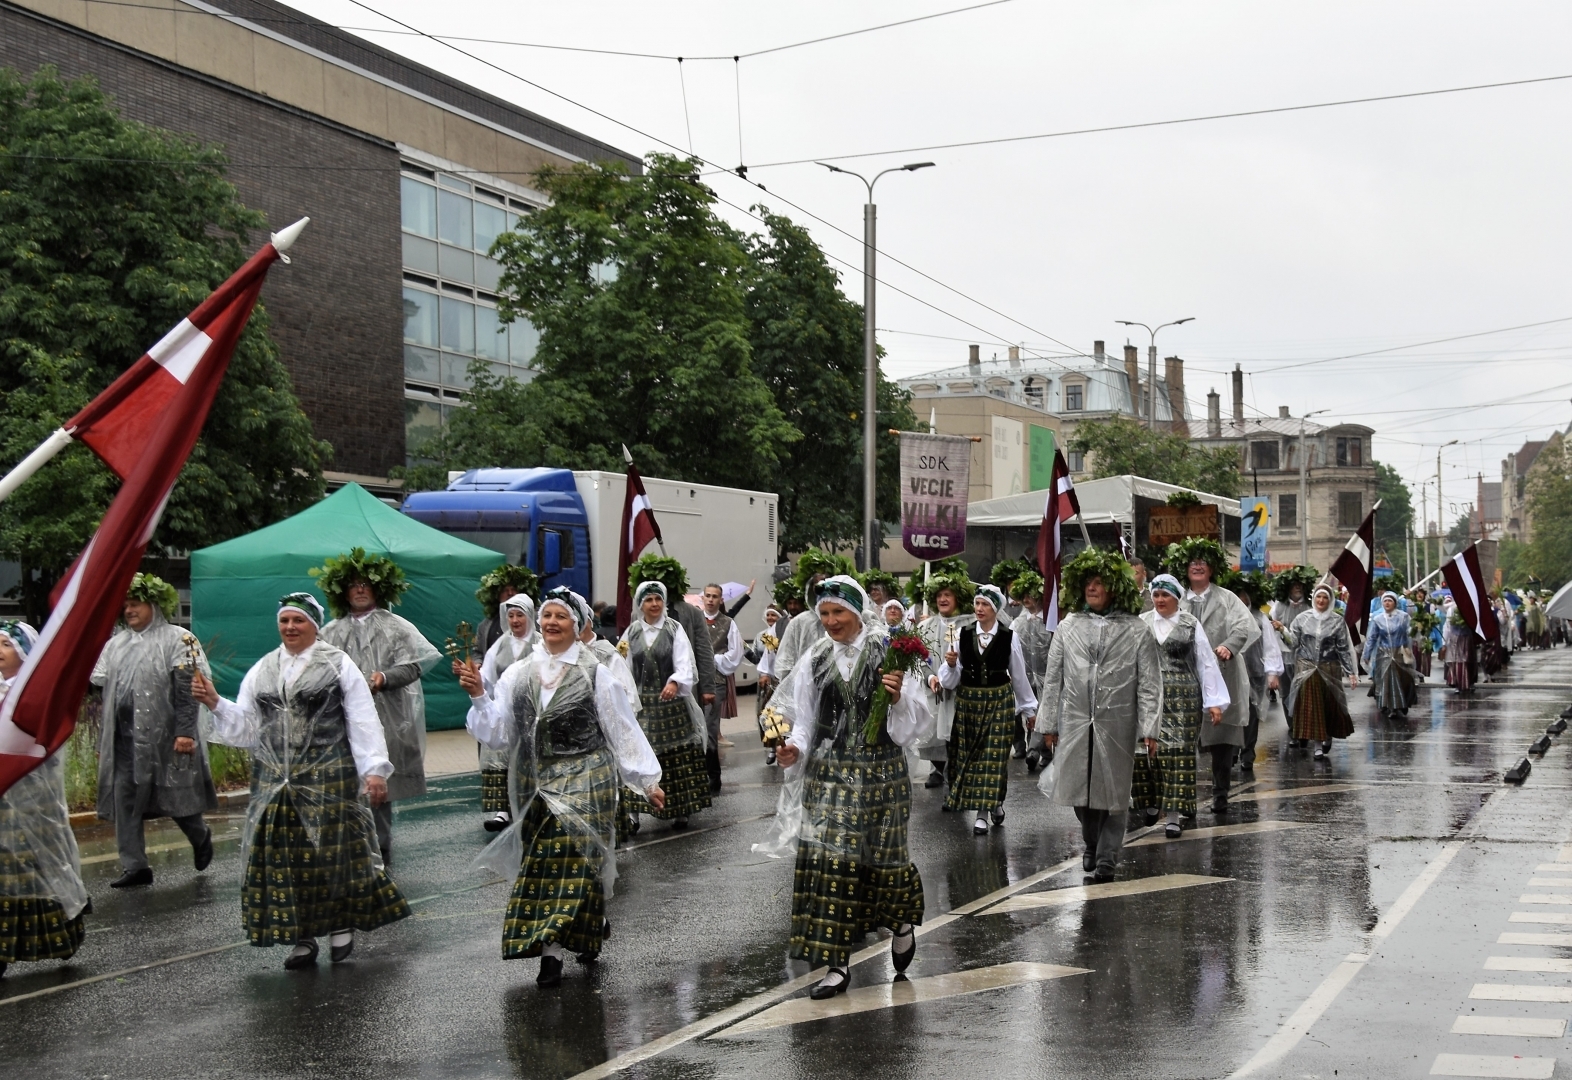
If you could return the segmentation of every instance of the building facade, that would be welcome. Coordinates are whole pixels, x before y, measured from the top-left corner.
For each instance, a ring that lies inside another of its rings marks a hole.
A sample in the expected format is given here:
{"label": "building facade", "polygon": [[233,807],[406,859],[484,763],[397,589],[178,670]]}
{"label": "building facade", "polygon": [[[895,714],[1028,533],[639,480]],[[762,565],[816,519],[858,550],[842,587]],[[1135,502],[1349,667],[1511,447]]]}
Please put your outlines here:
{"label": "building facade", "polygon": [[67,78],[93,76],[125,117],[223,146],[230,162],[229,176],[248,205],[265,213],[272,229],[309,215],[313,222],[295,248],[293,265],[270,276],[262,296],[281,355],[316,434],[334,447],[329,479],[356,479],[391,491],[386,475],[462,401],[470,362],[480,360],[497,372],[527,377],[536,339],[526,322],[504,329],[496,316],[497,265],[484,254],[494,238],[546,201],[529,186],[540,167],[609,160],[637,172],[639,159],[270,0],[152,0],[138,4],[81,3],[70,0],[0,0],[0,64],[28,75],[49,64]]}

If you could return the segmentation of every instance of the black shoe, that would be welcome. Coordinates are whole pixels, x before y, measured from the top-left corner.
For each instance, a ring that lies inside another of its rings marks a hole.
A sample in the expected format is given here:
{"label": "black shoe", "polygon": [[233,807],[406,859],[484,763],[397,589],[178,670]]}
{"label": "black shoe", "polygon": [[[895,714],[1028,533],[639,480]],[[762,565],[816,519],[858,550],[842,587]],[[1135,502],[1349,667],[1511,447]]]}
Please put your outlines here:
{"label": "black shoe", "polygon": [[137,870],[127,871],[109,884],[111,888],[120,889],[152,885],[154,878],[153,873],[150,867],[144,867]]}
{"label": "black shoe", "polygon": [[772,766],[776,764],[776,752],[775,748],[771,747],[766,749],[766,764]]}
{"label": "black shoe", "polygon": [[720,794],[722,790],[722,781],[718,778],[711,778],[709,782],[709,790],[710,794],[715,795]]}
{"label": "black shoe", "polygon": [[924,785],[925,788],[931,789],[940,787],[944,785],[945,781],[943,772],[935,768],[926,779]]}
{"label": "black shoe", "polygon": [[197,872],[205,870],[212,860],[214,854],[212,829],[208,825],[204,838],[197,844],[193,846],[194,866]]}
{"label": "black shoe", "polygon": [[1239,769],[1242,774],[1253,774],[1254,763],[1253,759],[1242,759],[1239,763]]}
{"label": "black shoe", "polygon": [[[843,969],[831,968],[829,974],[810,991],[810,998],[814,1000],[825,1000],[845,991],[849,984],[849,974]],[[832,981],[838,976],[838,981]]]}
{"label": "black shoe", "polygon": [[1160,818],[1160,813],[1157,808],[1144,808],[1142,820],[1145,827],[1150,827],[1156,824]]}
{"label": "black shoe", "polygon": [[673,819],[673,829],[678,830],[686,830],[689,824],[689,819],[685,816],[681,816]]}
{"label": "black shoe", "polygon": [[1005,818],[1005,811],[1002,804],[994,808],[991,814],[991,818],[993,825],[998,826],[1003,825]]}
{"label": "black shoe", "polygon": [[544,987],[555,987],[561,985],[563,964],[560,958],[543,954],[540,963],[540,968],[537,978],[537,985]]}
{"label": "black shoe", "polygon": [[354,950],[354,930],[348,930],[349,940],[343,945],[332,943],[332,939],[345,931],[338,932],[330,937],[330,959],[332,963],[338,963],[348,958]]}
{"label": "black shoe", "polygon": [[483,824],[485,831],[489,833],[495,833],[507,828],[511,820],[509,812],[505,811],[500,811],[495,814],[486,818]]}
{"label": "black shoe", "polygon": [[390,869],[391,864],[391,854],[390,849],[383,846],[380,850],[380,855],[384,870]]}
{"label": "black shoe", "polygon": [[[892,948],[891,952],[893,969],[898,973],[904,972],[910,965],[915,955],[915,940],[914,927],[908,924],[905,934],[897,932],[892,939]],[[904,941],[909,942],[909,946],[904,950],[898,949],[897,945]]]}
{"label": "black shoe", "polygon": [[1115,872],[1111,869],[1106,869],[1099,867],[1091,878],[1092,884],[1100,884],[1109,883],[1115,880]]}
{"label": "black shoe", "polygon": [[1215,795],[1212,801],[1211,812],[1215,815],[1221,815],[1227,813],[1228,803],[1228,799],[1226,795]]}
{"label": "black shoe", "polygon": [[637,835],[641,828],[641,816],[638,814],[630,814],[629,835]]}
{"label": "black shoe", "polygon": [[318,944],[313,940],[298,942],[284,962],[284,969],[289,970],[299,970],[315,966],[319,953]]}
{"label": "black shoe", "polygon": [[1012,757],[1018,759],[1026,757],[1026,749],[1024,740],[1017,740],[1012,745]]}
{"label": "black shoe", "polygon": [[1082,865],[1085,872],[1090,873],[1095,869],[1095,853],[1089,851],[1083,854]]}
{"label": "black shoe", "polygon": [[1165,837],[1169,839],[1177,839],[1181,837],[1182,833],[1182,826],[1178,823],[1170,823],[1165,826]]}
{"label": "black shoe", "polygon": [[1028,752],[1025,759],[1028,772],[1034,774],[1041,770],[1043,764],[1040,756],[1036,749]]}

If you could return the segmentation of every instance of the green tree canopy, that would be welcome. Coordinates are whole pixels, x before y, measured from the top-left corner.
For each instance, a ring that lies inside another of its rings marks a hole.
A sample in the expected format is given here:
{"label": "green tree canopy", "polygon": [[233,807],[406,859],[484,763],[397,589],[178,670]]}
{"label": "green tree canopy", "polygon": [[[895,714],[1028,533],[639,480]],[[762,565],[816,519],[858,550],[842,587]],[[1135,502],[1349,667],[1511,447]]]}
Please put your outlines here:
{"label": "green tree canopy", "polygon": [[1376,515],[1375,536],[1377,550],[1384,550],[1394,567],[1401,567],[1406,579],[1414,579],[1412,569],[1407,566],[1407,541],[1414,514],[1410,491],[1395,468],[1385,463],[1376,462],[1377,491],[1375,496],[1382,503]]}
{"label": "green tree canopy", "polygon": [[1150,429],[1124,416],[1080,422],[1067,445],[1069,449],[1090,457],[1094,478],[1132,474],[1229,498],[1238,498],[1241,488],[1239,451],[1231,448],[1211,449],[1194,445],[1180,435]]}
{"label": "green tree canopy", "polygon": [[[250,250],[248,235],[266,224],[260,214],[245,207],[225,177],[223,152],[176,134],[124,120],[91,80],[66,82],[46,67],[27,81],[11,69],[0,70],[0,354],[0,467],[9,468],[135,361],[239,266]],[[200,440],[173,492],[153,546],[169,553],[211,544],[290,515],[322,495],[321,465],[331,448],[315,439],[267,332],[267,315],[260,305],[243,335]],[[24,605],[32,618],[42,618],[49,589],[94,531],[119,482],[85,447],[72,445],[0,506],[0,556],[22,564]]]}
{"label": "green tree canopy", "polygon": [[1572,458],[1564,441],[1557,439],[1548,444],[1539,454],[1528,476],[1525,493],[1532,529],[1529,542],[1510,551],[1512,566],[1503,565],[1503,577],[1513,584],[1525,585],[1531,577],[1544,588],[1558,588],[1572,577]]}

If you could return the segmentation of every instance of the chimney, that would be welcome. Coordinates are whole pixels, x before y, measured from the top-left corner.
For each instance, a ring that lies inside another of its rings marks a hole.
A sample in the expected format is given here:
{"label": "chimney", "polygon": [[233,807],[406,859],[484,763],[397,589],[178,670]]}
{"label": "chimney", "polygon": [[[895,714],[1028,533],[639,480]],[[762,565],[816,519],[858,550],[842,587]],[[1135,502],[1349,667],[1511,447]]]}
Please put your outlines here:
{"label": "chimney", "polygon": [[1165,376],[1167,395],[1172,415],[1171,430],[1186,437],[1190,434],[1188,424],[1185,418],[1185,388],[1183,359],[1177,356],[1172,356],[1165,359]]}
{"label": "chimney", "polygon": [[1146,395],[1142,392],[1140,376],[1139,355],[1137,347],[1127,343],[1124,347],[1124,365],[1132,401],[1132,416],[1141,417],[1146,409],[1144,404]]}
{"label": "chimney", "polygon": [[1284,419],[1291,419],[1290,406],[1285,405],[1279,407],[1279,418]]}
{"label": "chimney", "polygon": [[1101,364],[1105,362],[1105,354],[1104,341],[1097,339],[1094,343],[1094,351],[1093,358],[1096,363]]}
{"label": "chimney", "polygon": [[1021,365],[1020,351],[1018,346],[1010,346],[1008,349],[1008,357],[1010,369],[1019,369]]}
{"label": "chimney", "polygon": [[980,345],[973,344],[969,346],[968,366],[969,374],[974,375],[980,375]]}
{"label": "chimney", "polygon": [[1207,426],[1208,436],[1215,439],[1221,437],[1220,395],[1212,388],[1207,395]]}
{"label": "chimney", "polygon": [[1231,374],[1232,380],[1233,418],[1234,423],[1242,428],[1244,422],[1243,373],[1240,365],[1236,364],[1235,368]]}

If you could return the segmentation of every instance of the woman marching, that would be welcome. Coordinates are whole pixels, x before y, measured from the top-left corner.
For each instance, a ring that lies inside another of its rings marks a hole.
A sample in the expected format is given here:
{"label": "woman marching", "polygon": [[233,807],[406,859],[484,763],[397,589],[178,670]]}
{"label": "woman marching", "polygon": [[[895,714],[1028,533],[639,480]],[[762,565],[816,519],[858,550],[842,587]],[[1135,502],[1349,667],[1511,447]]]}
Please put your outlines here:
{"label": "woman marching", "polygon": [[1286,702],[1292,737],[1301,748],[1311,741],[1316,743],[1314,756],[1317,760],[1326,759],[1333,738],[1347,738],[1353,730],[1342,682],[1346,676],[1354,687],[1358,683],[1351,640],[1346,623],[1334,605],[1334,594],[1327,584],[1318,584],[1313,591],[1311,609],[1299,615],[1285,633],[1294,663],[1294,674]]}
{"label": "woman marching", "polygon": [[795,845],[796,859],[789,956],[831,969],[809,995],[816,1000],[832,997],[848,988],[850,954],[869,932],[881,926],[892,930],[892,962],[897,973],[906,970],[915,955],[915,926],[923,920],[924,895],[920,874],[909,858],[907,831],[911,805],[911,787],[903,748],[914,744],[932,724],[921,685],[911,670],[886,672],[885,634],[870,624],[874,614],[860,586],[850,576],[837,575],[818,585],[815,613],[827,632],[801,659],[773,701],[790,726],[790,737],[778,751],[778,761],[788,768],[772,839],[753,850],[779,858]]}
{"label": "woman marching", "polygon": [[992,584],[979,586],[973,600],[975,622],[961,629],[958,643],[946,652],[938,676],[942,688],[956,692],[956,710],[947,763],[948,792],[944,805],[947,810],[976,812],[973,835],[987,836],[991,823],[1001,825],[1005,819],[1004,802],[1007,791],[1007,768],[1018,715],[1035,716],[1038,700],[1029,679],[1021,644],[1012,631],[998,623],[1006,602],[1002,591]]}
{"label": "woman marching", "polygon": [[[929,708],[935,719],[935,731],[917,747],[918,756],[931,764],[931,771],[923,786],[930,789],[942,786],[947,782],[948,770],[947,761],[957,706],[956,691],[942,687],[938,670],[944,656],[954,648],[962,629],[976,620],[970,610],[975,588],[968,578],[959,574],[934,574],[925,587],[925,593],[937,613],[921,621],[919,631],[930,651],[932,662],[927,681]],[[947,800],[942,809],[950,809]]]}
{"label": "woman marching", "polygon": [[494,749],[510,748],[509,784],[516,821],[481,855],[481,864],[501,874],[516,874],[503,925],[503,959],[541,957],[537,983],[548,988],[561,983],[564,954],[572,951],[584,965],[596,961],[610,930],[603,911],[615,876],[615,820],[620,786],[634,786],[657,810],[664,803],[660,767],[616,677],[578,638],[593,616],[581,599],[563,586],[543,594],[539,615],[540,639],[524,662],[511,665],[488,696],[476,669],[467,665],[458,677],[473,701],[466,722],[471,735]]}
{"label": "woman marching", "polygon": [[1399,608],[1397,593],[1385,591],[1381,599],[1382,608],[1371,617],[1362,657],[1370,676],[1369,696],[1376,698],[1382,717],[1388,719],[1395,715],[1406,715],[1417,699],[1414,670],[1405,659],[1402,650],[1409,649],[1412,635],[1410,615]]}
{"label": "woman marching", "polygon": [[[475,597],[486,614],[476,631],[476,646],[489,661],[494,646],[516,633],[517,614],[511,615],[500,606],[521,594],[527,602],[528,622],[527,644],[514,643],[510,650],[515,658],[526,655],[533,640],[534,605],[533,598],[539,591],[539,579],[528,566],[503,563],[481,577]],[[496,832],[506,827],[510,818],[507,785],[507,756],[505,752],[494,752],[481,745],[478,749],[481,780],[481,805],[484,829],[488,832]],[[461,665],[456,659],[452,666],[453,675],[458,675]],[[507,654],[498,651],[499,660]]]}
{"label": "woman marching", "polygon": [[1219,725],[1231,700],[1212,646],[1198,618],[1178,607],[1184,589],[1172,575],[1162,573],[1151,581],[1150,592],[1154,608],[1139,615],[1157,641],[1163,679],[1162,716],[1156,755],[1136,757],[1134,803],[1146,813],[1146,824],[1153,825],[1161,815],[1166,815],[1165,835],[1171,839],[1182,836],[1181,819],[1193,819],[1196,814],[1196,749],[1204,711],[1208,723]]}
{"label": "woman marching", "polygon": [[[526,593],[518,592],[501,601],[499,611],[504,625],[503,631],[487,649],[480,668],[483,685],[489,694],[510,666],[528,656],[539,636],[535,629],[535,605]],[[511,810],[507,784],[509,754],[506,748],[494,750],[481,743],[479,749],[483,812],[487,815],[483,825],[487,832],[499,832],[511,823]],[[455,659],[453,669],[459,675],[462,664]]]}
{"label": "woman marching", "polygon": [[193,677],[192,696],[213,711],[213,741],[250,750],[253,781],[242,846],[242,921],[253,946],[294,945],[283,966],[290,970],[313,967],[318,957],[317,936],[330,935],[331,959],[336,964],[352,954],[355,930],[368,931],[412,914],[378,857],[375,828],[369,806],[387,801],[387,777],[392,773],[382,725],[364,675],[344,652],[317,638],[326,613],[313,594],[302,592],[282,597],[276,618],[282,645],[259,660],[244,677],[235,700],[223,699],[199,670]]}
{"label": "woman marching", "polygon": [[644,581],[634,590],[633,607],[638,616],[623,634],[618,647],[626,656],[638,686],[642,705],[639,721],[660,762],[665,791],[664,805],[656,807],[636,797],[627,801],[626,812],[632,816],[632,831],[636,831],[637,814],[644,813],[672,821],[674,829],[686,829],[691,813],[712,805],[706,759],[706,721],[693,695],[696,672],[691,642],[680,623],[667,616],[667,589],[659,581]]}
{"label": "woman marching", "polygon": [[1471,629],[1466,624],[1454,600],[1448,596],[1444,608],[1444,641],[1442,655],[1445,666],[1445,677],[1447,685],[1452,686],[1459,695],[1471,689],[1477,680],[1477,659],[1475,653],[1475,637]]}
{"label": "woman marching", "polygon": [[[13,783],[0,798],[0,977],[11,963],[72,958],[85,937],[84,916],[91,905],[80,875],[80,858],[65,799],[63,747]],[[0,622],[0,702],[5,698],[39,636],[31,626],[20,622]]]}

